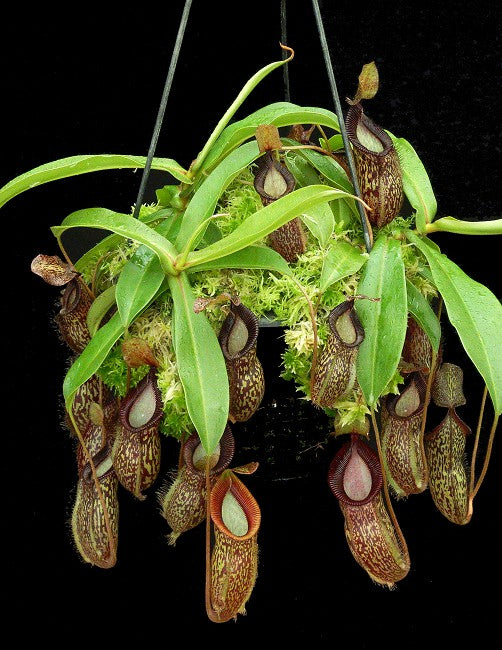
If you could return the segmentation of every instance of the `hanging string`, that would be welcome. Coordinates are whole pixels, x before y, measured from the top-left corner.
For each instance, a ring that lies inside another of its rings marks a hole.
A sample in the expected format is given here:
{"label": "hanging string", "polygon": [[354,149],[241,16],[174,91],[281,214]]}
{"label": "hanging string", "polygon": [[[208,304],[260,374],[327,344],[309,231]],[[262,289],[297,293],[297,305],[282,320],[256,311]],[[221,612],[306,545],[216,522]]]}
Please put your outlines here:
{"label": "hanging string", "polygon": [[176,40],[172,55],[168,72],[154,128],[148,153],[133,213],[133,217],[137,219],[142,204],[147,184],[151,169],[152,161],[154,156],[170,91],[186,26],[192,2],[192,0],[185,0],[185,4],[179,26]]}
{"label": "hanging string", "polygon": [[[287,23],[286,4],[286,0],[281,0],[281,43],[287,46]],[[284,98],[286,102],[291,102],[290,95],[289,66],[286,63],[283,67],[284,94]],[[287,52],[283,52],[283,59],[288,57],[288,53]]]}
{"label": "hanging string", "polygon": [[[323,23],[319,7],[318,0],[312,0],[312,3],[315,16],[329,81],[337,115],[352,182],[356,196],[361,200],[361,195],[353,156],[346,130],[341,106],[327,42]],[[365,210],[360,201],[356,201],[361,220],[365,244],[367,252],[370,252],[372,245],[372,239],[371,230]]]}

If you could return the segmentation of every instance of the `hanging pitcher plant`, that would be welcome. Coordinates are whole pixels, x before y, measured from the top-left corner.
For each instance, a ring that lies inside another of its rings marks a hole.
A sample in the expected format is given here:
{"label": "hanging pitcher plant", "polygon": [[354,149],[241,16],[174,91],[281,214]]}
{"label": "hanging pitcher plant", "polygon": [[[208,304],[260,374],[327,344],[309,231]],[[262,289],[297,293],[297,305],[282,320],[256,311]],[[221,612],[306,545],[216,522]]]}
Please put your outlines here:
{"label": "hanging pitcher plant", "polygon": [[[67,423],[75,441],[77,494],[71,523],[75,546],[83,561],[110,570],[121,552],[118,531],[119,502],[127,497],[158,499],[170,545],[180,545],[192,530],[206,521],[206,603],[209,619],[222,623],[244,612],[259,573],[260,509],[251,492],[256,463],[232,468],[240,439],[231,432],[235,422],[252,421],[264,395],[264,375],[260,360],[259,325],[271,320],[284,329],[283,377],[294,381],[299,392],[332,419],[338,450],[327,473],[329,485],[343,513],[347,543],[355,559],[373,581],[390,587],[405,578],[413,561],[393,509],[393,498],[431,499],[449,521],[465,525],[473,515],[473,502],[485,475],[502,402],[501,304],[490,290],[469,277],[430,240],[432,233],[502,234],[502,221],[466,222],[447,217],[435,220],[436,200],[426,172],[410,142],[387,131],[371,113],[371,99],[379,88],[375,63],[365,65],[343,126],[332,110],[279,101],[231,123],[234,114],[261,79],[293,60],[293,50],[283,46],[288,58],[266,65],[247,82],[187,170],[170,158],[153,158],[151,167],[168,174],[172,182],[157,190],[157,203],[136,205],[133,214],[123,214],[106,207],[82,208],[51,228],[56,240],[54,250],[37,252],[31,270],[48,283],[59,306],[56,322],[71,362],[63,384]],[[108,169],[145,167],[145,157],[119,155],[85,155],[58,160],[28,171],[0,189],[0,206],[34,186],[70,176]],[[442,351],[441,319],[449,319],[485,384],[492,412],[477,423],[464,423],[457,411],[464,402],[460,370]],[[65,237],[78,227],[111,232],[78,259],[70,259],[65,247]],[[174,479],[160,473],[163,435],[180,440],[179,460],[169,459]],[[486,434],[489,446],[481,472],[475,471],[478,440]],[[345,125],[359,185],[354,185],[341,131]],[[471,427],[477,431],[470,463],[466,465],[465,444]],[[430,400],[446,412],[443,419],[427,417]],[[166,545],[166,564],[177,552]]]}

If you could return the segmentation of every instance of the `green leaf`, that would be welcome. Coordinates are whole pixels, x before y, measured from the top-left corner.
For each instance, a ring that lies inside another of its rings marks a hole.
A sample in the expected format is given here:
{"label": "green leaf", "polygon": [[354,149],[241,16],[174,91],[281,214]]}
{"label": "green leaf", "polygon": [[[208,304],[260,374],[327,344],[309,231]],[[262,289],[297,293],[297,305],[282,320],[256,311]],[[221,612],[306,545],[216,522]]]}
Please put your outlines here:
{"label": "green leaf", "polygon": [[[313,172],[314,169],[325,178],[330,186],[347,192],[353,195],[353,187],[342,167],[331,157],[311,149],[299,149],[295,153],[300,160],[303,158]],[[354,199],[344,199],[343,203],[359,220],[359,214]],[[296,141],[283,139],[285,143],[294,145]],[[300,165],[299,160],[296,163],[296,168],[303,169]],[[310,183],[304,182],[301,185],[314,184],[311,180]],[[338,139],[342,136],[334,136]],[[295,176],[295,172],[291,170]]]}
{"label": "green leaf", "polygon": [[79,387],[89,379],[99,368],[107,356],[113,346],[123,333],[124,329],[119,314],[115,313],[110,320],[97,331],[82,353],[78,356],[70,368],[65,378],[63,385],[63,393],[67,409],[70,410],[75,393]]}
{"label": "green leaf", "polygon": [[115,295],[116,287],[112,285],[96,297],[89,309],[86,320],[88,329],[92,338],[99,327],[103,318],[115,303]]}
{"label": "green leaf", "polygon": [[419,290],[408,280],[406,280],[407,296],[408,310],[427,335],[433,348],[436,353],[438,352],[441,338],[441,329],[439,321],[429,303]]}
{"label": "green leaf", "polygon": [[137,304],[148,305],[153,300],[165,277],[163,269],[157,256],[148,248],[141,246],[127,263],[121,272],[116,287],[116,300],[119,313],[125,329],[129,326],[136,311]]}
{"label": "green leaf", "polygon": [[188,272],[195,272],[228,268],[243,269],[264,269],[281,273],[281,274],[291,276],[292,272],[289,266],[282,256],[271,248],[260,246],[250,246],[231,254],[190,268]]}
{"label": "green leaf", "polygon": [[304,187],[308,185],[315,185],[320,183],[319,176],[308,162],[296,153],[288,152],[284,158],[284,162],[289,170],[295,178],[298,187]]}
{"label": "green leaf", "polygon": [[215,207],[221,195],[225,189],[241,171],[250,165],[260,154],[257,143],[253,141],[244,145],[225,158],[209,175],[198,188],[187,206],[176,242],[177,248],[182,249],[190,239],[192,235],[201,224],[213,215]]}
{"label": "green leaf", "polygon": [[[125,238],[119,235],[113,234],[104,238],[88,251],[81,256],[75,264],[76,271],[83,272],[91,262],[96,260],[118,246]],[[147,224],[162,218],[170,217],[174,217],[174,211],[170,208],[164,208],[143,217],[140,216],[140,221]],[[168,236],[167,231],[164,236]]]}
{"label": "green leaf", "polygon": [[247,247],[263,239],[270,233],[297,216],[305,212],[314,206],[348,196],[344,192],[321,185],[315,185],[298,189],[282,197],[271,204],[260,209],[247,219],[228,235],[217,242],[203,249],[190,253],[187,258],[187,266],[191,266],[216,259],[230,254]]}
{"label": "green leaf", "polygon": [[51,228],[54,235],[59,239],[68,228],[87,227],[108,230],[144,245],[154,251],[158,256],[165,273],[174,273],[173,262],[176,255],[176,251],[170,241],[145,224],[131,216],[115,212],[102,208],[92,208],[75,212],[66,217],[60,226],[56,226]]}
{"label": "green leaf", "polygon": [[353,221],[353,210],[351,206],[356,204],[352,199],[343,199],[341,200],[331,202],[330,205],[334,218],[334,228],[336,233],[338,234],[343,232],[350,228]]}
{"label": "green leaf", "polygon": [[437,210],[437,204],[428,175],[419,157],[409,142],[402,138],[397,138],[389,133],[398,154],[403,174],[403,190],[411,205],[416,210],[416,227],[419,232],[424,233],[427,224],[432,222]]}
{"label": "green leaf", "polygon": [[[0,189],[0,207],[16,196],[25,191],[48,182],[91,172],[114,169],[133,168],[145,168],[146,158],[141,156],[102,154],[100,155],[81,155],[60,159],[37,167],[15,178]],[[152,162],[152,168],[158,170],[167,172],[185,183],[191,183],[186,171],[174,160],[163,158],[154,158]]]}
{"label": "green leaf", "polygon": [[197,431],[205,451],[209,456],[215,449],[227,424],[229,408],[229,389],[227,372],[223,355],[216,334],[203,313],[195,314],[193,308],[195,298],[185,273],[168,278],[173,300],[173,339],[179,375],[183,386],[189,415]]}
{"label": "green leaf", "polygon": [[334,228],[334,215],[329,203],[315,205],[307,210],[307,211],[300,215],[302,221],[307,227],[315,238],[318,240],[319,244],[322,248],[326,247],[333,234]]}
{"label": "green leaf", "polygon": [[437,288],[442,296],[450,322],[455,328],[466,352],[483,378],[491,397],[496,414],[502,414],[502,340],[500,334],[502,327],[502,305],[496,297],[488,288],[472,279],[467,275],[452,261],[438,251],[436,246],[410,231],[406,233],[409,240],[423,253],[428,262]]}
{"label": "green leaf", "polygon": [[209,153],[203,165],[203,169],[208,169],[213,167],[230,151],[255,135],[256,128],[262,124],[272,124],[279,128],[301,123],[306,124],[317,124],[339,130],[338,117],[331,111],[314,107],[303,107],[286,102],[278,102],[262,108],[243,119],[232,124],[223,131]]}
{"label": "green leaf", "polygon": [[347,242],[340,241],[333,244],[326,254],[323,264],[320,281],[320,288],[323,293],[327,288],[336,282],[357,272],[364,265],[368,258],[368,254],[361,251]]}
{"label": "green leaf", "polygon": [[365,337],[359,349],[357,360],[357,378],[369,406],[374,407],[385,388],[394,375],[401,357],[407,326],[407,299],[405,277],[405,270],[401,254],[400,244],[397,240],[380,237],[376,242],[365,266],[357,290],[358,294],[380,299],[378,302],[362,299],[356,301],[356,310],[365,332]]}

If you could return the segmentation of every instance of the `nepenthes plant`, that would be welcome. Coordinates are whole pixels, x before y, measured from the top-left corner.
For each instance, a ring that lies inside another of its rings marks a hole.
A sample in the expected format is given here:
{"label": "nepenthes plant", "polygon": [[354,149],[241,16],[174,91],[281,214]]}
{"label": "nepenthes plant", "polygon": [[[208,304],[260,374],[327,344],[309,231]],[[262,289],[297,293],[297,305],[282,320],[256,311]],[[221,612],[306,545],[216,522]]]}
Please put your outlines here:
{"label": "nepenthes plant", "polygon": [[[485,475],[502,402],[501,305],[491,291],[466,275],[428,236],[438,231],[476,235],[502,233],[501,221],[465,222],[448,217],[435,220],[436,200],[426,171],[409,141],[380,127],[366,113],[379,85],[375,65],[365,66],[344,120],[354,157],[361,197],[352,185],[337,115],[330,110],[284,102],[271,104],[232,124],[233,115],[256,85],[293,58],[268,64],[248,81],[187,170],[169,158],[154,158],[153,167],[172,175],[172,183],[158,189],[156,204],[137,205],[134,214],[120,214],[106,208],[83,208],[51,228],[61,252],[47,251],[34,258],[32,270],[61,291],[57,324],[72,361],[63,386],[68,428],[75,439],[77,492],[71,521],[75,548],[84,561],[101,568],[113,568],[119,552],[119,510],[125,490],[138,499],[157,498],[173,545],[205,521],[207,532],[206,608],[211,621],[228,621],[244,611],[257,575],[260,508],[252,494],[253,457],[240,467],[231,464],[240,440],[232,432],[233,423],[251,420],[263,396],[263,375],[257,341],[260,322],[274,320],[285,329],[282,376],[296,383],[299,393],[332,418],[334,432],[341,442],[329,469],[326,489],[331,489],[344,515],[346,540],[355,559],[374,581],[390,587],[407,576],[411,560],[391,500],[427,491],[441,513],[454,524],[467,524],[472,517],[474,500]],[[144,167],[145,159],[139,156],[89,155],[54,161],[19,176],[0,190],[1,205],[33,186],[70,176],[107,169]],[[466,464],[465,443],[469,428],[456,411],[465,403],[461,369],[443,354],[441,320],[448,318],[486,386],[472,457]],[[78,260],[68,258],[63,240],[79,227],[110,232]],[[164,484],[159,472],[162,434],[181,441],[175,480]],[[480,469],[476,462],[478,439],[487,428],[489,444]],[[431,400],[445,415],[436,422],[427,417]],[[489,395],[493,422],[486,427],[483,409]],[[360,222],[360,205],[368,220]]]}

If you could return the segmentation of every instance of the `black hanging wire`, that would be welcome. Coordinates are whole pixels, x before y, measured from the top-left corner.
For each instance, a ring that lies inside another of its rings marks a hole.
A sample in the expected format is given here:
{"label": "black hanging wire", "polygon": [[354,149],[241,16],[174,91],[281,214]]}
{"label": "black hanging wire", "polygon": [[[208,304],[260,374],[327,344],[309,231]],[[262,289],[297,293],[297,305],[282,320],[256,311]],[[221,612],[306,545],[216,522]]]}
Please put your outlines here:
{"label": "black hanging wire", "polygon": [[[283,45],[287,45],[287,21],[286,4],[286,0],[281,0],[281,42]],[[290,102],[290,91],[289,68],[289,64],[286,63],[283,67],[284,94],[284,98],[286,102]],[[288,57],[288,53],[287,52],[283,52],[283,59]]]}
{"label": "black hanging wire", "polygon": [[147,184],[151,169],[152,161],[154,156],[162,124],[167,103],[175,71],[192,2],[192,0],[185,0],[185,4],[179,26],[178,31],[162,96],[154,128],[148,153],[133,213],[133,217],[137,219],[142,204]]}
{"label": "black hanging wire", "polygon": [[[355,195],[361,200],[361,194],[357,177],[353,155],[348,138],[341,106],[338,93],[323,23],[319,7],[318,0],[312,0],[312,3],[315,16],[326,67],[336,112],[339,122],[340,130],[342,137]],[[367,252],[370,252],[372,247],[372,239],[371,228],[364,207],[360,201],[356,201],[361,220],[363,230],[364,240]]]}

